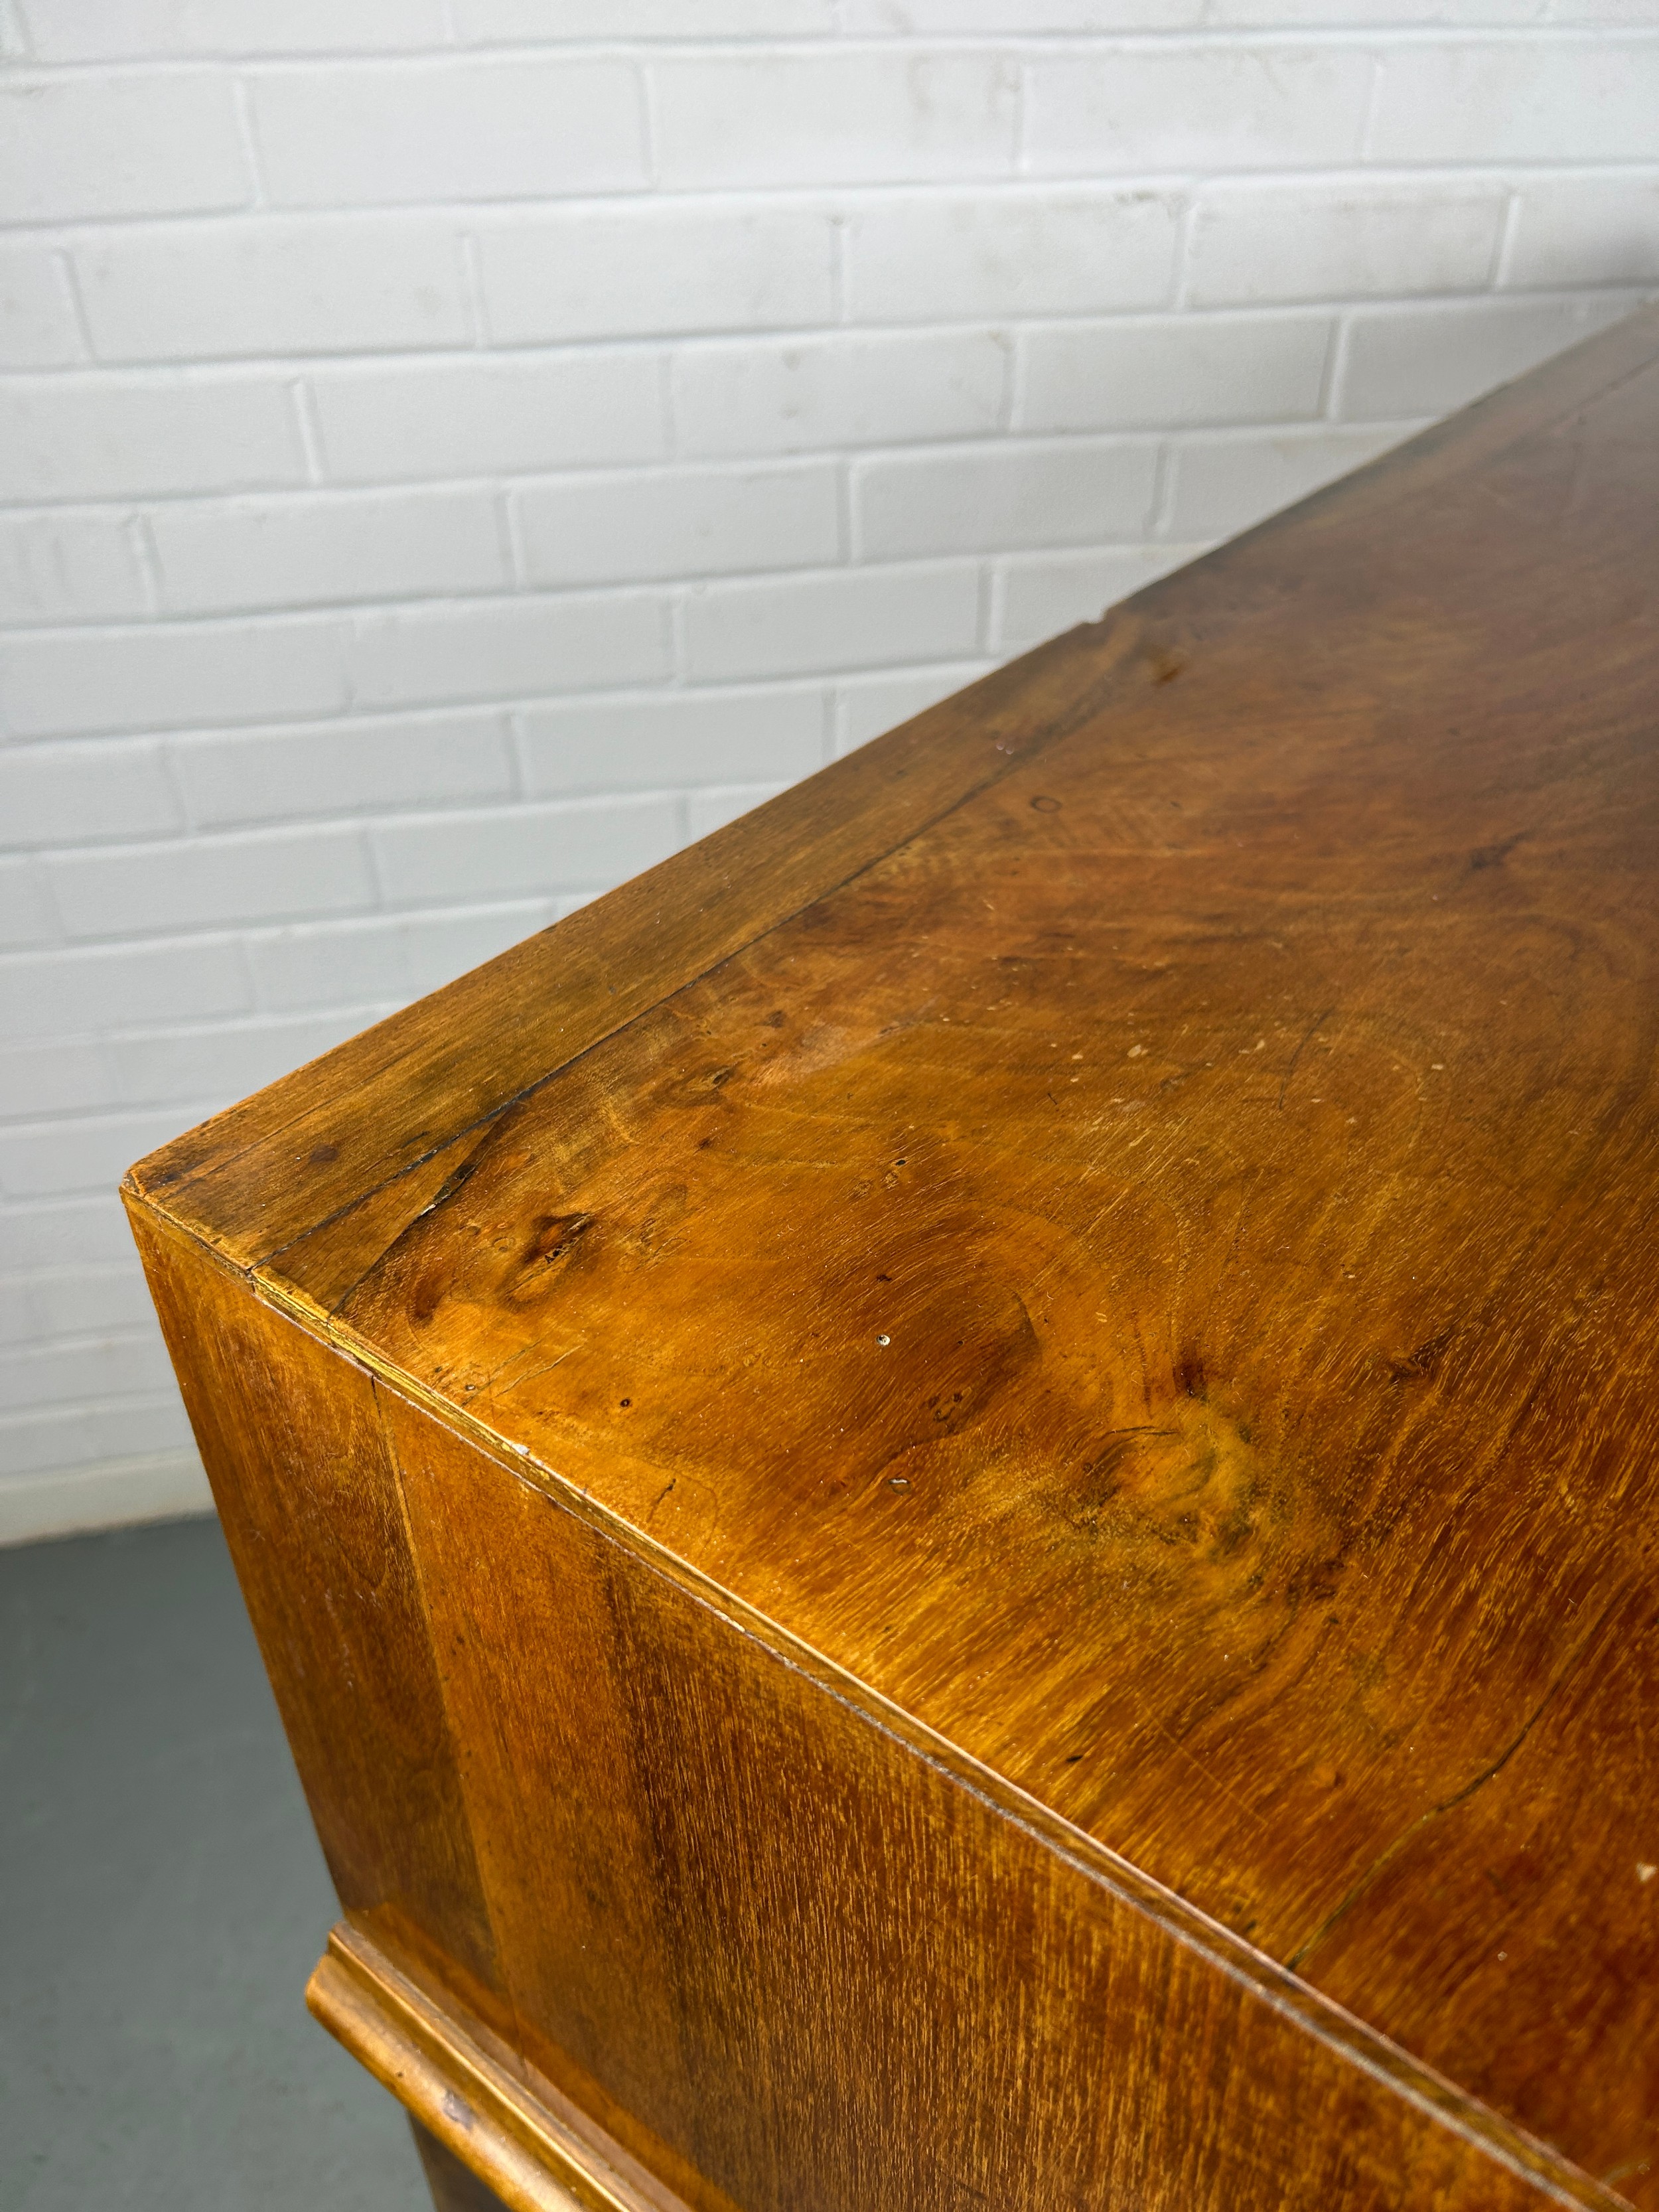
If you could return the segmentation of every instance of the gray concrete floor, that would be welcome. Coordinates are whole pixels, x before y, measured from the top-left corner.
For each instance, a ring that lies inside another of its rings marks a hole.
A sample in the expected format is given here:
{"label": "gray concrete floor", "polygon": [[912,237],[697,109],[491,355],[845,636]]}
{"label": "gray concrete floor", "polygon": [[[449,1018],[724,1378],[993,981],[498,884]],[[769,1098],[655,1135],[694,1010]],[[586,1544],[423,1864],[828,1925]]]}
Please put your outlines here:
{"label": "gray concrete floor", "polygon": [[6,2212],[416,2212],[430,2205],[400,2110],[305,2013],[302,1988],[337,1912],[216,1522],[195,1521],[0,1551],[0,2207]]}

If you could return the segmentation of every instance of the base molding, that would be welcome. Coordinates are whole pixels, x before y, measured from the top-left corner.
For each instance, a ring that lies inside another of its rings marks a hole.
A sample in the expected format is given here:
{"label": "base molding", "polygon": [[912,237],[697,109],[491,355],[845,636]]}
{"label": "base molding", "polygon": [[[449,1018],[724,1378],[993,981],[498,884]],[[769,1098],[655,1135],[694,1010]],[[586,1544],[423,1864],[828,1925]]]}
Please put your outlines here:
{"label": "base molding", "polygon": [[502,2200],[410,2115],[407,2115],[410,2131],[433,2202],[434,2212],[503,2212]]}
{"label": "base molding", "polygon": [[498,2197],[509,2212],[689,2212],[684,2201],[653,2179],[647,2186],[618,2171],[595,2128],[591,2136],[573,2117],[556,2112],[507,2070],[465,2027],[408,1978],[380,1948],[358,1930],[343,1923],[334,1929],[306,1992],[309,2010],[405,2107],[414,2119]]}

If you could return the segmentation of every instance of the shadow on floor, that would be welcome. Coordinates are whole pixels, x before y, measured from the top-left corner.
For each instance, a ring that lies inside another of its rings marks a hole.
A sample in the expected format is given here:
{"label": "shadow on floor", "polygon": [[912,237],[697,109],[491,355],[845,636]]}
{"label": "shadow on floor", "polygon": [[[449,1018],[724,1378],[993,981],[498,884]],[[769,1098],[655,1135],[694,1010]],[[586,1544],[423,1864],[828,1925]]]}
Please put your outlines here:
{"label": "shadow on floor", "polygon": [[200,1520],[0,1551],[0,2208],[5,2212],[418,2212],[430,2203],[400,2110],[305,2013],[302,1989],[337,1910],[216,1522]]}

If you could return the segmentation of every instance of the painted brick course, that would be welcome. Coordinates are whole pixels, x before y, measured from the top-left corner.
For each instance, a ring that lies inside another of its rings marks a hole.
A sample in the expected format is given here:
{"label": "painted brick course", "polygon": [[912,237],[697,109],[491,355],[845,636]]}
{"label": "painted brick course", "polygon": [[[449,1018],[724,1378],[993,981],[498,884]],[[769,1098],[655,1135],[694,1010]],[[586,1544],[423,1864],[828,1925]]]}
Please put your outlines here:
{"label": "painted brick course", "polygon": [[125,619],[149,612],[149,596],[141,552],[142,524],[121,510],[82,510],[0,514],[0,623],[26,624]]}
{"label": "painted brick course", "polygon": [[112,1191],[131,1157],[984,672],[1351,467],[1659,289],[1659,8],[1654,0],[11,0],[0,22],[0,1538],[188,1507],[204,1495]]}
{"label": "painted brick course", "polygon": [[460,248],[453,225],[428,219],[362,216],[121,228],[73,249],[70,258],[93,352],[104,362],[204,361],[451,348],[470,343],[471,324]]}
{"label": "painted brick course", "polygon": [[986,434],[1005,419],[1010,349],[1006,336],[994,329],[896,333],[886,331],[714,343],[680,349],[673,367],[672,410],[678,444],[688,454],[709,455],[834,450]]}
{"label": "painted brick course", "polygon": [[860,184],[1012,174],[1018,130],[1019,70],[996,53],[866,49],[837,53],[832,46],[811,54],[782,52],[668,59],[653,64],[658,177],[669,188],[725,186],[770,189],[793,185]]}
{"label": "painted brick course", "polygon": [[63,367],[86,357],[64,258],[47,247],[30,245],[0,245],[0,369]]}
{"label": "painted brick course", "polygon": [[161,605],[169,613],[193,614],[330,605],[355,598],[404,599],[500,591],[514,582],[499,502],[485,490],[436,489],[198,504],[180,503],[157,511],[147,521]]}
{"label": "painted brick course", "polygon": [[11,222],[49,222],[123,213],[137,203],[147,215],[250,205],[255,185],[237,118],[234,82],[218,71],[202,70],[167,74],[16,75],[0,88],[0,204]]}
{"label": "painted brick course", "polygon": [[963,316],[1088,315],[1171,305],[1179,270],[1184,199],[1181,192],[1010,186],[994,194],[955,191],[878,196],[852,204],[845,218],[847,312],[856,325],[914,324],[920,319],[954,319]]}
{"label": "painted brick course", "polygon": [[836,222],[828,209],[781,205],[674,204],[656,200],[545,210],[479,221],[474,231],[484,319],[492,342],[506,346],[735,330],[823,326],[836,318]]}
{"label": "painted brick course", "polygon": [[442,357],[429,363],[315,370],[295,386],[316,428],[317,468],[322,480],[346,483],[517,475],[577,465],[639,464],[662,459],[669,450],[664,385],[665,356],[636,349],[618,354],[594,349],[533,358],[514,354]]}
{"label": "painted brick course", "polygon": [[290,392],[277,376],[205,377],[191,374],[165,377],[92,372],[55,378],[17,377],[0,385],[0,501],[100,501],[303,483],[307,477],[305,447]]}
{"label": "painted brick course", "polygon": [[873,457],[855,465],[853,487],[855,546],[861,558],[876,561],[934,555],[1137,538],[1148,530],[1154,516],[1158,451],[1151,441],[1079,439],[1033,444],[1010,441],[940,453]]}
{"label": "painted brick course", "polygon": [[464,59],[453,55],[408,62],[343,62],[336,67],[262,72],[251,85],[252,135],[270,201],[277,207],[368,207],[445,200],[532,199],[564,191],[640,189],[647,182],[641,82],[629,64],[612,60]]}
{"label": "painted brick course", "polygon": [[592,472],[548,483],[528,484],[515,495],[514,512],[527,580],[537,584],[568,585],[772,570],[835,562],[841,558],[842,471],[830,461],[781,466]]}

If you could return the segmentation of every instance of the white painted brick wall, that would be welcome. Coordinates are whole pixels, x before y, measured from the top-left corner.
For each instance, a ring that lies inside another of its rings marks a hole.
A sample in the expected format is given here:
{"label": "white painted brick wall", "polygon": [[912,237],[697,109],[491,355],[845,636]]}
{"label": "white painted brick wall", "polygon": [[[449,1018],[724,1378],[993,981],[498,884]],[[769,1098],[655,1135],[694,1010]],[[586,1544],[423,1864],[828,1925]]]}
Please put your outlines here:
{"label": "white painted brick wall", "polygon": [[623,464],[636,466],[668,458],[671,449],[664,354],[647,349],[597,349],[526,356],[481,349],[428,363],[316,368],[294,386],[295,404],[311,434],[319,479],[345,483],[488,477],[511,481],[533,472],[575,466]]}
{"label": "white painted brick wall", "polygon": [[1659,289],[1659,0],[0,0],[0,1539],[179,1508],[203,1493],[112,1187],[137,1154],[1064,625],[1085,617]]}

